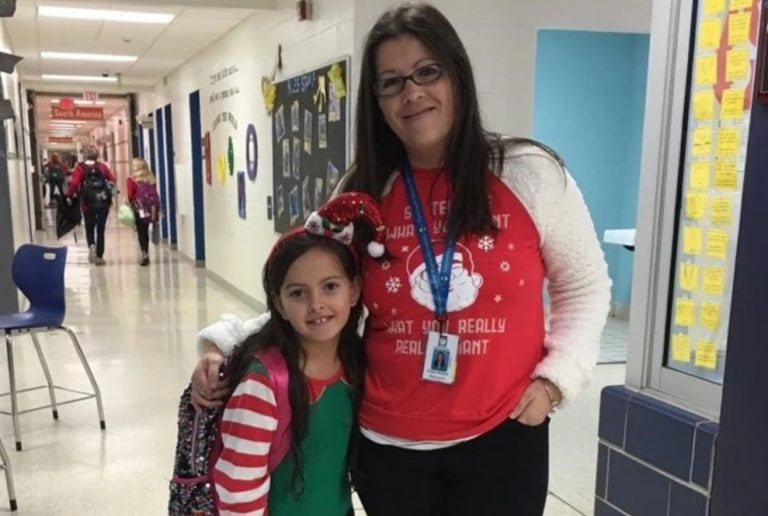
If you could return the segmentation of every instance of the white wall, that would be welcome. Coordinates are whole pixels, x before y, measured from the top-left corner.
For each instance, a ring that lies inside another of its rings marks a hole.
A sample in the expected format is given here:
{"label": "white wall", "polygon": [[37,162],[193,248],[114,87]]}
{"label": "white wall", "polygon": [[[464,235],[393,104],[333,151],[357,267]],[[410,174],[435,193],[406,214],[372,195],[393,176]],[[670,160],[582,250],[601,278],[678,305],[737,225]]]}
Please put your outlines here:
{"label": "white wall", "polygon": [[[531,136],[533,127],[533,104],[536,31],[541,28],[650,33],[650,24],[652,0],[475,0],[431,0],[432,4],[443,12],[455,27],[469,53],[479,93],[481,109],[488,129],[514,135]],[[362,49],[366,34],[380,14],[388,7],[401,2],[393,0],[355,0],[354,43],[356,51]],[[353,63],[353,84],[357,84],[361,53],[357,51]]]}
{"label": "white wall", "polygon": [[[278,81],[353,52],[353,0],[315,0],[313,21],[297,22],[295,15],[295,1],[281,0],[277,10],[257,13],[219,41],[196,56],[166,79],[166,85],[159,85],[152,94],[139,94],[137,108],[142,115],[172,102],[176,170],[178,250],[194,259],[194,232],[188,95],[199,88],[201,95],[202,132],[211,131],[211,147],[214,172],[212,186],[204,185],[206,240],[206,267],[253,298],[264,301],[260,285],[261,268],[277,236],[273,230],[273,222],[267,219],[266,199],[272,192],[271,118],[266,113],[262,100],[260,78],[271,73],[278,45],[282,45],[283,71],[277,77]],[[226,155],[228,137],[233,137],[235,152],[235,171],[245,169],[245,129],[250,122],[256,125],[259,152],[258,173],[255,183],[246,180],[247,220],[238,219],[236,173],[221,184],[216,177],[216,157]],[[211,104],[208,96],[231,86],[239,86],[240,94]],[[229,123],[222,123],[213,131],[214,118],[222,111],[234,113],[238,124],[236,131]],[[211,75],[233,65],[239,69],[236,75],[211,85]]]}

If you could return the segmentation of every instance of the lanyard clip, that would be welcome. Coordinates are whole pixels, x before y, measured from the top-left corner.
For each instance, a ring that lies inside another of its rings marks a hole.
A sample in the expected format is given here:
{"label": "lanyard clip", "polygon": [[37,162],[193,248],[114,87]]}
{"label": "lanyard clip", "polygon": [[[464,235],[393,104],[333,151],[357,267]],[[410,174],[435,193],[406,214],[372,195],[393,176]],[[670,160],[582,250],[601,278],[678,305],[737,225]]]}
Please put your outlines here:
{"label": "lanyard clip", "polygon": [[447,320],[447,316],[445,315],[439,315],[441,316],[437,316],[437,318],[439,334],[442,335],[446,332],[445,331]]}

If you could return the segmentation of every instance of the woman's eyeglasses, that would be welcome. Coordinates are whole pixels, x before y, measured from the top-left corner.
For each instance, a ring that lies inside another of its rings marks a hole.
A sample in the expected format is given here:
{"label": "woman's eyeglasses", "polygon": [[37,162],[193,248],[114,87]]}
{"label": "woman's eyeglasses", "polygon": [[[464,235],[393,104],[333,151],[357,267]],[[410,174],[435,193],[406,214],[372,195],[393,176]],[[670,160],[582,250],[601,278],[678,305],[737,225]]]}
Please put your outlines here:
{"label": "woman's eyeglasses", "polygon": [[374,83],[373,88],[375,95],[381,98],[395,95],[403,91],[407,80],[411,80],[418,85],[424,85],[429,84],[441,78],[443,74],[442,65],[435,63],[430,63],[417,68],[414,72],[406,76],[392,76],[386,77]]}

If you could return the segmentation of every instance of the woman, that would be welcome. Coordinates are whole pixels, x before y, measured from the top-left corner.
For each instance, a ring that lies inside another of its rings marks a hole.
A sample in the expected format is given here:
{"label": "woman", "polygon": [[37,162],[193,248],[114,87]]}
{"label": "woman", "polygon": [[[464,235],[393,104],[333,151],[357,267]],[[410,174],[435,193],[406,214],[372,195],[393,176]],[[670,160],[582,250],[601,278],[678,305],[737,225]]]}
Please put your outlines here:
{"label": "woman", "polygon": [[[471,67],[464,47],[447,18],[427,4],[408,4],[386,11],[370,31],[364,48],[357,111],[356,160],[344,189],[368,192],[379,200],[388,232],[386,261],[364,260],[363,297],[369,312],[363,339],[368,363],[359,418],[360,432],[353,479],[368,516],[542,514],[546,497],[548,477],[548,413],[574,397],[590,376],[609,305],[610,282],[602,253],[582,195],[556,154],[531,140],[505,138],[483,130]],[[221,359],[211,351],[204,355],[193,376],[199,403],[208,404],[221,393],[214,372]],[[255,323],[225,320],[202,333],[223,347],[241,341]],[[441,344],[446,347],[447,368],[440,372],[427,363]],[[542,288],[547,279],[551,302],[548,334],[545,330]]]}
{"label": "woman", "polygon": [[149,245],[149,226],[158,220],[159,198],[157,191],[155,178],[144,159],[134,158],[131,165],[131,175],[126,179],[127,197],[134,210],[134,216],[141,253],[140,266],[147,266],[150,262],[148,249]]}

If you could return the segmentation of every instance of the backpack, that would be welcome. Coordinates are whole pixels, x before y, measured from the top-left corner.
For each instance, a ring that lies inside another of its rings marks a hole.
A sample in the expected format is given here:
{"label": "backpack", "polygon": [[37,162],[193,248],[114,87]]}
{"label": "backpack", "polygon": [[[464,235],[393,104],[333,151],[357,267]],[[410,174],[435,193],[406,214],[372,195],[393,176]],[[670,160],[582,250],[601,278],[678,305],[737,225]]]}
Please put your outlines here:
{"label": "backpack", "polygon": [[81,165],[85,171],[82,189],[83,191],[83,198],[86,206],[90,209],[95,209],[102,208],[108,205],[111,199],[111,194],[106,176],[101,171],[96,164],[90,165],[83,163]]}
{"label": "backpack", "polygon": [[[173,474],[170,484],[169,516],[195,515],[200,516],[217,515],[215,490],[212,480],[213,469],[222,449],[222,443],[219,428],[224,407],[205,409],[198,414],[191,402],[191,385],[184,390],[180,401],[178,419],[178,432]],[[259,352],[255,356],[267,370],[275,392],[278,423],[268,457],[268,469],[271,473],[290,451],[290,424],[291,414],[288,396],[288,369],[281,352],[275,347],[269,347]]]}
{"label": "backpack", "polygon": [[155,185],[144,181],[137,181],[137,186],[135,200],[135,206],[140,219],[144,221],[154,222],[158,220],[158,216],[160,207],[160,199]]}
{"label": "backpack", "polygon": [[62,171],[58,166],[54,165],[50,165],[47,170],[48,174],[48,178],[49,182],[54,183],[59,183],[63,181],[63,175]]}

